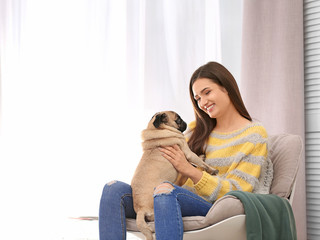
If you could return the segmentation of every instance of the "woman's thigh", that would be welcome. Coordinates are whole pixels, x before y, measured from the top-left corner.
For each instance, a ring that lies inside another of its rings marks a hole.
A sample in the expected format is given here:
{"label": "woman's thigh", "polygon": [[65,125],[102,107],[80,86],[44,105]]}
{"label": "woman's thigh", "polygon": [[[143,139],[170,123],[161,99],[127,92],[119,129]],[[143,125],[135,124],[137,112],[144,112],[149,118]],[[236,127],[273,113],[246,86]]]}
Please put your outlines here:
{"label": "woman's thigh", "polygon": [[213,204],[205,200],[196,194],[188,190],[178,186],[174,185],[170,182],[166,182],[161,184],[155,189],[154,193],[154,197],[161,195],[167,196],[171,195],[175,196],[176,199],[181,210],[181,213],[182,217],[187,216],[205,216]]}

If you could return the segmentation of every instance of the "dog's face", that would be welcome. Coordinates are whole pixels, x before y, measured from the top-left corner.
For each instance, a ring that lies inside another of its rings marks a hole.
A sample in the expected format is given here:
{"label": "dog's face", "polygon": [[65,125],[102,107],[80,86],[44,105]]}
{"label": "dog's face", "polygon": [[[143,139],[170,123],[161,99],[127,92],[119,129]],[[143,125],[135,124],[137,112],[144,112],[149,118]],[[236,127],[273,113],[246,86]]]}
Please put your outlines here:
{"label": "dog's face", "polygon": [[166,125],[174,128],[179,130],[179,131],[183,132],[186,130],[187,126],[187,125],[181,118],[178,114],[172,111],[163,111],[165,112],[160,112],[155,114],[152,118],[150,122],[152,122],[152,124],[155,128],[160,129],[164,127],[164,125]]}

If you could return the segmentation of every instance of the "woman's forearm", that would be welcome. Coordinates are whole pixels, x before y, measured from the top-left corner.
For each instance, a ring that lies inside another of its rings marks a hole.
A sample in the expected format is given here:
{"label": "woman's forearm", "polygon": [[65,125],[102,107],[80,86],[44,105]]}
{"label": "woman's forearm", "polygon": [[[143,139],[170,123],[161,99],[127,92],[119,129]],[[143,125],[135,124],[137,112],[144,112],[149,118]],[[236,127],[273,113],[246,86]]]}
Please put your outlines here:
{"label": "woman's forearm", "polygon": [[202,171],[196,168],[191,165],[190,169],[186,174],[185,172],[185,176],[189,177],[193,182],[195,184],[197,184],[200,180],[201,179],[203,174]]}

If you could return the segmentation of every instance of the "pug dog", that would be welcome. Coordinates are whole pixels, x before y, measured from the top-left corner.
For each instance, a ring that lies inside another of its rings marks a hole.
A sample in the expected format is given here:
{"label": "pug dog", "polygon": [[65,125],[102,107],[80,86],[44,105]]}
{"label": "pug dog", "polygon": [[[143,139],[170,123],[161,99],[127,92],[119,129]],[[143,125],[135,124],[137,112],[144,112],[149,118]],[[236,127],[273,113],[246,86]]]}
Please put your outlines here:
{"label": "pug dog", "polygon": [[163,157],[159,149],[159,147],[178,145],[184,153],[189,162],[203,169],[212,175],[217,174],[218,171],[214,169],[204,162],[202,158],[198,156],[190,150],[183,134],[187,127],[187,125],[178,114],[172,111],[166,111],[155,114],[150,121],[146,129],[142,131],[142,141],[143,155],[136,169],[133,177],[131,183],[133,198],[134,209],[137,215],[136,219],[137,227],[145,236],[147,240],[153,240],[152,230],[145,221],[154,221],[153,196],[154,188],[165,181],[169,181],[175,183],[178,177],[178,173],[171,163]]}

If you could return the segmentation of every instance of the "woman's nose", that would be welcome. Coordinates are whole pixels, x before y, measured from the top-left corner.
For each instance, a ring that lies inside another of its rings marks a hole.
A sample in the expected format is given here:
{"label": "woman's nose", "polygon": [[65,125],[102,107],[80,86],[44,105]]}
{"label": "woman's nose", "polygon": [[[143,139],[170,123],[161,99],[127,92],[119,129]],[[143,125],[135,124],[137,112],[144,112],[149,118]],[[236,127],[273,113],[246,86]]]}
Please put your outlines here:
{"label": "woman's nose", "polygon": [[205,105],[206,107],[207,101],[205,98],[201,98],[199,102],[199,107],[202,109],[204,109]]}

